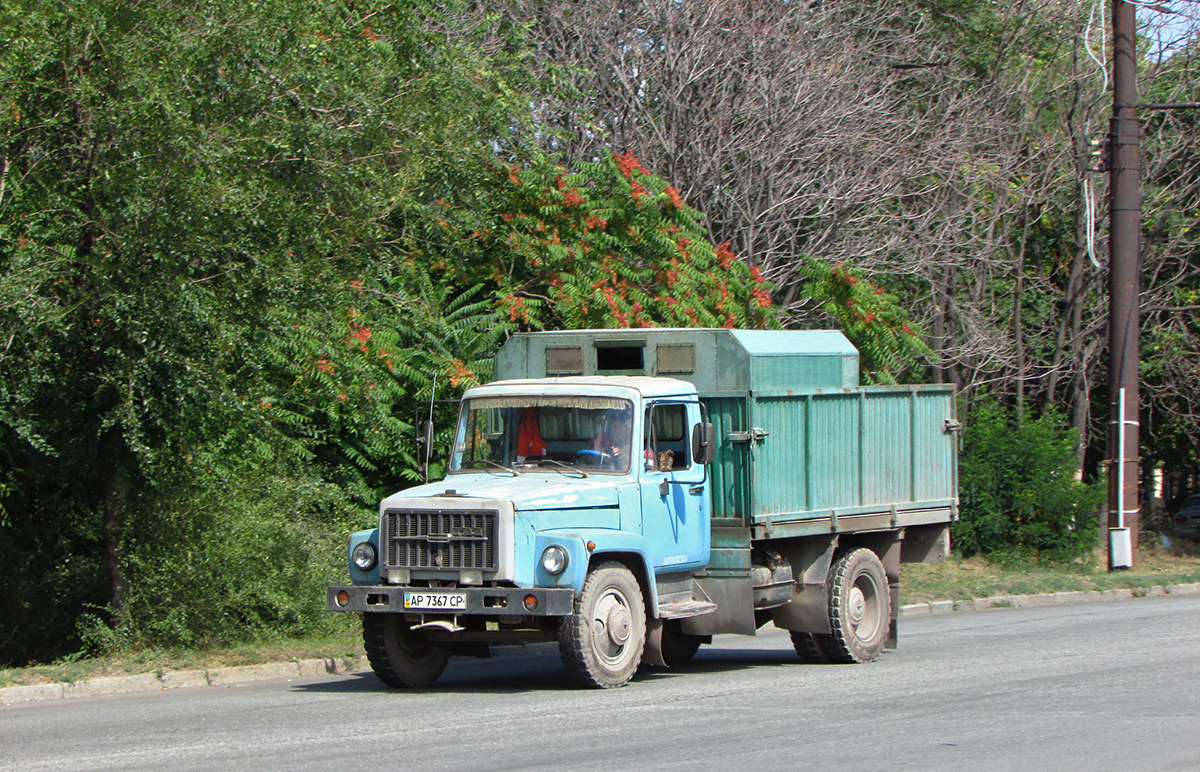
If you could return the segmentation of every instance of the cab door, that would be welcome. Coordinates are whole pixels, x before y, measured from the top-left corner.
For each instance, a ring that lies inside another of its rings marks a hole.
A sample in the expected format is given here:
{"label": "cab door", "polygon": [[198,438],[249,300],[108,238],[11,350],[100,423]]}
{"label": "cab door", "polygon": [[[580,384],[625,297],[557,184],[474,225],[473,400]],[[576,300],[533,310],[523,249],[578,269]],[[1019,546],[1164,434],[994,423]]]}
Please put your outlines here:
{"label": "cab door", "polygon": [[655,401],[648,405],[643,417],[643,466],[640,477],[643,532],[655,570],[659,572],[700,568],[708,563],[710,549],[710,506],[706,468],[694,462],[691,445],[693,428],[700,420],[699,404],[694,401]]}

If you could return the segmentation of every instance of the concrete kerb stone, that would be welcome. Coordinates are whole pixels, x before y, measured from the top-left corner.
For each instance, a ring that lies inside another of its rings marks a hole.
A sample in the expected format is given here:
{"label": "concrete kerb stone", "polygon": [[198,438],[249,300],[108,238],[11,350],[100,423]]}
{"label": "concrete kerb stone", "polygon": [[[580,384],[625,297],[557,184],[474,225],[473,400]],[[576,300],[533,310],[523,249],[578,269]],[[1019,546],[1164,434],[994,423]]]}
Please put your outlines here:
{"label": "concrete kerb stone", "polygon": [[42,684],[15,686],[0,688],[0,705],[8,705],[62,699],[67,684],[59,683],[51,683],[49,684]]}
{"label": "concrete kerb stone", "polygon": [[956,610],[956,602],[952,600],[944,600],[942,601],[931,601],[929,604],[931,614],[937,614],[950,612]]}
{"label": "concrete kerb stone", "polygon": [[300,675],[300,669],[298,663],[292,662],[269,663],[254,665],[221,668],[208,671],[209,686],[227,686],[233,684],[266,679],[296,677]]}
{"label": "concrete kerb stone", "polygon": [[203,670],[183,670],[179,671],[164,671],[161,677],[162,689],[184,688],[210,685],[207,672]]}
{"label": "concrete kerb stone", "polygon": [[163,687],[157,673],[143,673],[129,676],[107,676],[78,681],[67,684],[63,694],[63,698],[96,696],[133,693],[157,690]]}
{"label": "concrete kerb stone", "polygon": [[333,659],[306,659],[297,662],[299,676],[304,676],[321,675],[333,672],[337,672],[337,660]]}
{"label": "concrete kerb stone", "polygon": [[[0,706],[82,697],[131,693],[203,686],[226,686],[258,680],[360,672],[370,669],[365,655],[349,663],[332,658],[199,670],[170,671],[122,676],[107,676],[69,683],[55,683],[0,687]],[[903,606],[899,614],[906,617],[948,613],[957,611],[1065,605],[1138,597],[1157,597],[1200,594],[1200,583],[1156,586],[1136,590],[1124,589],[1061,592],[1038,595],[1011,595],[967,600],[922,602]],[[553,650],[555,643],[544,643],[496,647],[492,656],[503,657],[544,653]]]}

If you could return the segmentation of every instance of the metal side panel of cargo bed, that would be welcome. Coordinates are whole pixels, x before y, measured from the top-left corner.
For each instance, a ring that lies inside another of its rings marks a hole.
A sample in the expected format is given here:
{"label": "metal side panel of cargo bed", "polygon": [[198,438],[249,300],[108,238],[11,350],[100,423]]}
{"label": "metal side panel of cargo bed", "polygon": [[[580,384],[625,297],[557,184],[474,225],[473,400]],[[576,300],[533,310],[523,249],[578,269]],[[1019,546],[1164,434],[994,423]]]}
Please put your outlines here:
{"label": "metal side panel of cargo bed", "polygon": [[750,398],[751,434],[756,426],[770,431],[766,436],[758,436],[750,442],[750,523],[762,536],[798,536],[821,533],[886,529],[951,521],[957,509],[956,430],[954,392],[951,386],[879,386],[805,392],[756,394]]}

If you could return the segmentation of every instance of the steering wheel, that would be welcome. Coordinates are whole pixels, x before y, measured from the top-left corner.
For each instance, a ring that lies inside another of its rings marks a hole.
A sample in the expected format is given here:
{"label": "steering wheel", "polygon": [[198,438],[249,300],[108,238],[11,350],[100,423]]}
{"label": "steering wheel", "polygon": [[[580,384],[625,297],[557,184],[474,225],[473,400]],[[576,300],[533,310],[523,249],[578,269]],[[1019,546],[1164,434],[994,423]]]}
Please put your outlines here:
{"label": "steering wheel", "polygon": [[598,466],[615,461],[613,456],[605,452],[592,449],[582,449],[576,452],[578,456],[591,458],[593,465]]}

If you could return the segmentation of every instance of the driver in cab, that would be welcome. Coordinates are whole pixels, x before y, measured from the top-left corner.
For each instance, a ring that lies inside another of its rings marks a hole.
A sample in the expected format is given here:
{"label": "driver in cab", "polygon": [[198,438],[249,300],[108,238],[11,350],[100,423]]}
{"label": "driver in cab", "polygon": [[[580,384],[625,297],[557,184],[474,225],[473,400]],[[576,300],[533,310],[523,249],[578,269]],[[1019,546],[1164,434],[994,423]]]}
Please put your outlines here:
{"label": "driver in cab", "polygon": [[631,440],[631,410],[609,410],[599,430],[592,438],[589,444],[590,449],[600,454],[599,458],[604,461],[609,461],[614,467],[623,467],[628,456]]}

